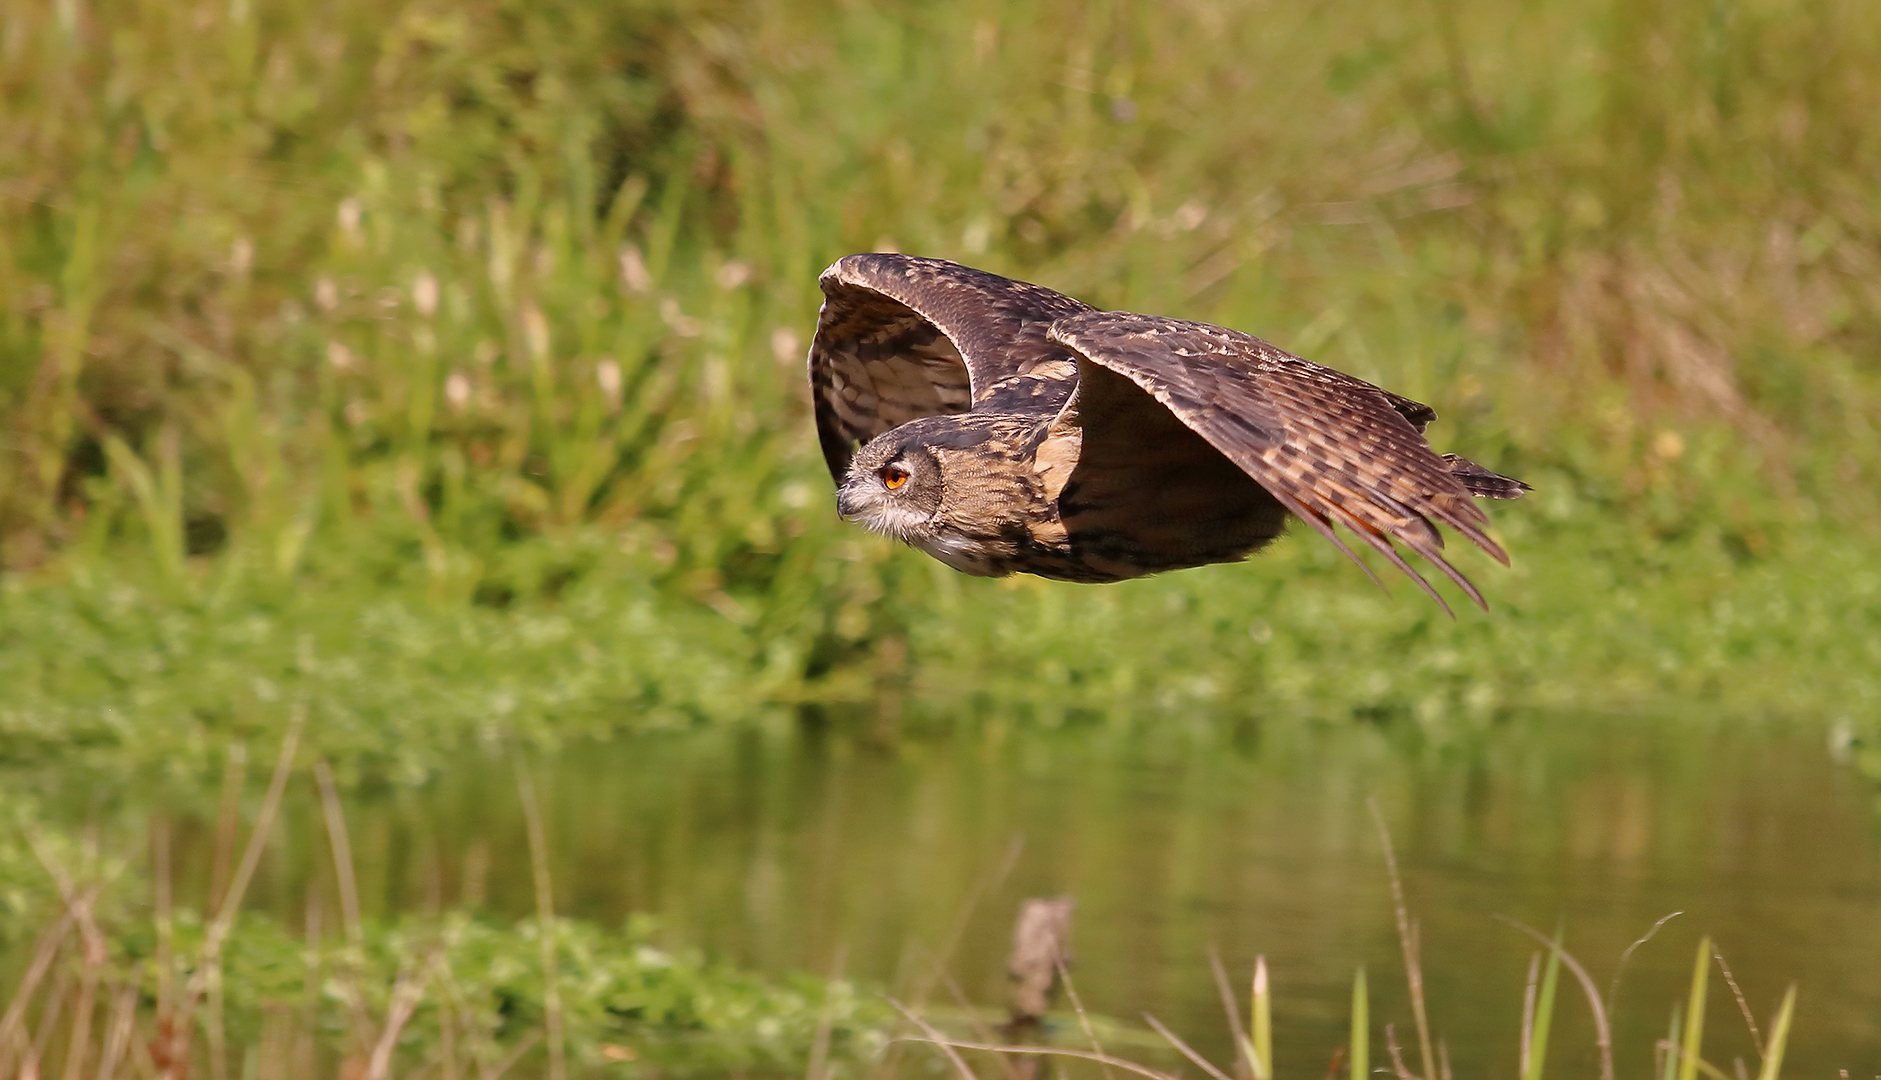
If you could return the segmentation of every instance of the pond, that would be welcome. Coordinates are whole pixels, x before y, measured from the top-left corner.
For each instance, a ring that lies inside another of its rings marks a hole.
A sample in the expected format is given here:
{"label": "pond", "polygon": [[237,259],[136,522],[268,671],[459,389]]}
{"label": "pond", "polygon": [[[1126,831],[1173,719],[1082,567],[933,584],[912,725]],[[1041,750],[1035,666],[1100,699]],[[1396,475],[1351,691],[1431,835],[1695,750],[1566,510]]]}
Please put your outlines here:
{"label": "pond", "polygon": [[[1344,1038],[1354,967],[1367,967],[1374,1018],[1416,1047],[1374,802],[1393,839],[1410,913],[1419,923],[1431,1021],[1460,1078],[1514,1075],[1531,941],[1498,917],[1564,934],[1605,997],[1625,951],[1666,915],[1682,912],[1630,956],[1614,1002],[1615,1053],[1621,1075],[1644,1075],[1687,984],[1700,935],[1713,937],[1764,1030],[1792,979],[1801,990],[1787,1073],[1872,1075],[1881,1063],[1881,875],[1871,791],[1833,760],[1818,729],[1741,731],[1689,720],[1532,715],[1444,744],[1373,725],[1218,736],[1175,721],[1151,735],[969,724],[949,738],[878,741],[830,727],[638,737],[576,747],[533,766],[546,814],[559,912],[613,923],[636,911],[657,915],[669,938],[738,964],[776,972],[832,970],[942,1009],[952,997],[934,975],[944,969],[967,998],[996,1010],[1007,1000],[1002,968],[1017,907],[1025,897],[1073,896],[1074,982],[1091,1011],[1133,1022],[1149,1011],[1219,1062],[1231,1046],[1208,957],[1215,949],[1243,992],[1256,954],[1266,955],[1275,983],[1275,1054],[1282,1075],[1322,1076]],[[462,901],[518,917],[534,910],[526,840],[509,759],[473,755],[426,785],[354,795],[348,807],[368,910]],[[1597,1076],[1588,1008],[1579,987],[1563,977],[1549,1072]],[[1738,1005],[1714,966],[1705,1057],[1729,1071],[1738,1056],[1753,1075],[1758,1061]],[[258,905],[289,905],[299,885],[279,876],[259,882]]]}

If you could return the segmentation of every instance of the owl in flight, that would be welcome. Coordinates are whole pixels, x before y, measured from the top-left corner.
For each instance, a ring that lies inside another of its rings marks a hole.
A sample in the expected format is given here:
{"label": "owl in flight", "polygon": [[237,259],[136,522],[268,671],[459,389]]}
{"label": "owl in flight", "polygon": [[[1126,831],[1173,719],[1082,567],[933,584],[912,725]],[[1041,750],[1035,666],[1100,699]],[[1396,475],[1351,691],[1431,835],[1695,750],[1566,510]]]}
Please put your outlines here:
{"label": "owl in flight", "polygon": [[1100,310],[1056,292],[947,261],[890,254],[858,254],[841,259],[820,275],[824,301],[808,361],[816,424],[842,517],[919,548],[955,569],[985,577],[1021,572],[1075,582],[1112,582],[1168,570],[1239,560],[1280,535],[1290,512],[1370,571],[1332,529],[1341,524],[1403,571],[1448,612],[1448,605],[1392,545],[1394,540],[1419,553],[1481,606],[1480,592],[1442,557],[1441,521],[1507,565],[1507,553],[1483,531],[1488,521],[1471,497],[1518,498],[1528,487],[1454,455],[1437,455],[1422,436],[1434,410],[1231,329],[1169,318]]}

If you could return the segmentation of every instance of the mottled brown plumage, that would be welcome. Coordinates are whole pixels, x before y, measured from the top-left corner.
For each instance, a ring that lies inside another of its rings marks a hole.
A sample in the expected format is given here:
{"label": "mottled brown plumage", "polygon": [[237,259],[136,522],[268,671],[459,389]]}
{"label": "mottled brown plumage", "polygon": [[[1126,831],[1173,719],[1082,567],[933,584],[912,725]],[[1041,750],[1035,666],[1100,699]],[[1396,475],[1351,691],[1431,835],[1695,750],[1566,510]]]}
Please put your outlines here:
{"label": "mottled brown plumage", "polygon": [[888,254],[847,256],[821,275],[826,298],[808,360],[818,432],[843,516],[921,548],[956,569],[992,577],[1020,571],[1070,581],[1103,582],[1241,558],[1281,534],[1287,514],[1299,517],[1365,567],[1332,528],[1348,528],[1443,604],[1441,596],[1395,551],[1394,540],[1423,556],[1481,605],[1481,593],[1443,558],[1438,522],[1451,527],[1506,564],[1471,496],[1517,498],[1527,487],[1456,456],[1435,454],[1421,434],[1436,415],[1429,407],[1295,356],[1247,334],[1207,324],[1097,309],[1055,292],[949,262]]}

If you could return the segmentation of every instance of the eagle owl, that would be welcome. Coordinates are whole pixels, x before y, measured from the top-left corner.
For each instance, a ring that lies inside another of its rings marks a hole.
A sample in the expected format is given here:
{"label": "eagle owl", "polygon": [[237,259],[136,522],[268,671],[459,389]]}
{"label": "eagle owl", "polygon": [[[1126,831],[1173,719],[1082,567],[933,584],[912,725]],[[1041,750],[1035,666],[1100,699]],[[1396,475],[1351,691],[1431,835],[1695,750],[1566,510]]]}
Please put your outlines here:
{"label": "eagle owl", "polygon": [[1231,329],[1169,318],[1099,310],[1057,292],[943,260],[863,253],[841,259],[820,275],[824,301],[808,361],[816,424],[842,517],[919,548],[953,568],[984,577],[1023,572],[1066,581],[1111,582],[1168,570],[1239,560],[1281,534],[1288,513],[1307,523],[1370,572],[1332,528],[1343,524],[1449,610],[1437,592],[1393,547],[1394,540],[1417,552],[1483,606],[1479,591],[1442,557],[1441,521],[1507,565],[1472,497],[1517,498],[1528,486],[1429,446],[1422,434],[1434,410]]}

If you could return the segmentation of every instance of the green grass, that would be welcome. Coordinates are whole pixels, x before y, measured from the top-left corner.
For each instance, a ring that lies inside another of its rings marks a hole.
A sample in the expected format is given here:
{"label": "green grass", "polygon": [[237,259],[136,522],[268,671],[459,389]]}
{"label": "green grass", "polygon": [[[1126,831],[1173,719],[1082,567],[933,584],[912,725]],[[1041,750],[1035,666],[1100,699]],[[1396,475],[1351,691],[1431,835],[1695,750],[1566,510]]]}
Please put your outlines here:
{"label": "green grass", "polygon": [[[503,568],[520,595],[505,606],[437,599],[422,578],[369,587],[358,579],[385,548],[284,587],[222,561],[183,595],[150,569],[74,561],[54,579],[0,583],[0,734],[13,763],[90,762],[211,774],[223,741],[276,730],[295,701],[310,708],[323,752],[413,777],[467,743],[516,736],[547,744],[602,732],[719,723],[782,723],[806,709],[914,730],[964,723],[1087,723],[1229,732],[1252,726],[1359,718],[1411,724],[1440,739],[1486,729],[1513,709],[1625,708],[1640,703],[1752,722],[1771,716],[1864,723],[1877,690],[1881,582],[1865,549],[1814,535],[1798,541],[1796,558],[1739,565],[1700,543],[1644,545],[1597,524],[1502,515],[1520,558],[1512,574],[1488,568],[1495,608],[1451,622],[1404,587],[1387,597],[1314,538],[1295,538],[1247,567],[1217,568],[1098,590],[1041,583],[973,581],[805,512],[806,528],[828,531],[830,552],[799,547],[803,575],[836,579],[833,597],[800,578],[699,596],[674,583],[648,548],[622,554],[618,535],[591,529],[511,546]],[[1557,488],[1522,514],[1570,503]],[[548,596],[529,583],[565,577]]]}
{"label": "green grass", "polygon": [[[1109,1077],[1113,1069],[1158,1080],[1177,1074],[1143,1062],[1184,1057],[1218,1080],[1234,1075],[1272,1075],[1272,1047],[1256,1052],[1257,1041],[1240,1045],[1251,1072],[1218,1067],[1197,1054],[1181,1037],[1146,1016],[1156,1036],[1117,1027],[1113,1020],[1087,1017],[1079,1008],[1077,1031],[1068,1022],[1044,1045],[1004,1047],[965,1038],[951,1038],[917,1014],[903,1013],[919,1032],[897,1040],[936,1046],[966,1080],[978,1076],[961,1052],[1002,1055],[1031,1054],[1056,1060],[1061,1068],[1073,1062],[1098,1062]],[[1582,965],[1563,949],[1559,933],[1553,941],[1527,930],[1549,948],[1545,967],[1539,952],[1530,966],[1520,1029],[1521,1075],[1525,1080],[1543,1080],[1547,1075],[1547,1050],[1559,973],[1564,962],[1578,977],[1597,1023],[1598,1076],[1610,1080],[1616,1074],[1611,1045],[1606,1040],[1608,1009]],[[1686,1003],[1673,1005],[1671,1032],[1653,1048],[1658,1070],[1665,1078],[1727,1080],[1731,1074],[1703,1059],[1703,1022],[1710,970],[1714,962],[1730,981],[1729,969],[1706,936],[1700,940]],[[1392,1075],[1413,1080],[1419,1075],[1450,1077],[1447,1050],[1434,1067],[1426,1052],[1422,1075],[1410,1070],[1393,1021],[1380,1022],[1373,1012],[1365,967],[1355,969],[1349,1004],[1349,1032],[1344,1046],[1335,1050],[1324,1074],[1337,1074],[1343,1064],[1351,1080],[1363,1080],[1387,1069],[1373,1067],[1373,1038],[1382,1032]],[[1796,1003],[1796,987],[1791,984],[1771,1021],[1767,1044],[1738,986],[1730,982],[1757,1055],[1759,1080],[1775,1080],[1780,1075]],[[1412,1004],[1421,1012],[1421,977],[1413,949],[1406,947]],[[1252,1008],[1258,1013],[1267,1008],[1264,961],[1257,964]],[[1238,1003],[1223,981],[1223,1002],[1233,1023]],[[1316,1063],[1293,1067],[1299,1075],[1314,1075]],[[1114,1050],[1120,1043],[1135,1047],[1134,1059]],[[1742,1058],[1734,1062],[1740,1076],[1746,1075]],[[1681,1024],[1682,1015],[1694,1017],[1690,1024]],[[1074,1075],[1099,1075],[1092,1070]]]}
{"label": "green grass", "polygon": [[239,775],[224,791],[214,873],[202,898],[171,869],[171,824],[160,815],[141,822],[149,853],[127,854],[112,831],[94,828],[75,840],[23,817],[0,843],[0,962],[8,986],[0,1013],[0,1068],[43,1075],[141,1075],[387,1076],[437,1069],[445,1076],[618,1075],[620,1063],[634,1063],[627,1075],[800,1075],[813,1043],[851,1075],[885,1039],[886,1009],[842,978],[761,979],[675,946],[645,917],[613,929],[554,917],[550,881],[535,918],[508,926],[464,903],[384,918],[363,917],[344,815],[326,787],[328,858],[318,860],[313,884],[292,900],[297,926],[244,906],[254,870],[270,845],[277,861],[307,859],[306,848],[287,854],[273,827],[287,778],[306,771],[289,739],[234,870],[242,795]]}
{"label": "green grass", "polygon": [[[1875,135],[1865,114],[1881,22],[1861,4],[1547,10],[1485,0],[1414,18],[1344,1],[1258,19],[1209,6],[853,8],[340,3],[315,16],[273,3],[182,11],[143,3],[7,8],[6,200],[0,202],[0,536],[4,537],[5,724],[16,756],[160,728],[185,740],[279,722],[288,697],[325,711],[335,749],[456,739],[481,728],[690,723],[832,703],[943,721],[965,706],[1045,719],[1163,715],[1484,718],[1526,702],[1608,707],[1672,695],[1746,716],[1780,712],[1863,723],[1878,693],[1877,402]],[[802,398],[801,358],[824,262],[882,241],[1026,275],[1102,303],[1229,322],[1439,405],[1438,442],[1532,481],[1536,495],[1495,512],[1517,569],[1469,561],[1495,608],[1450,625],[1404,589],[1388,601],[1309,536],[1257,561],[1107,589],[967,581],[834,521]]]}

